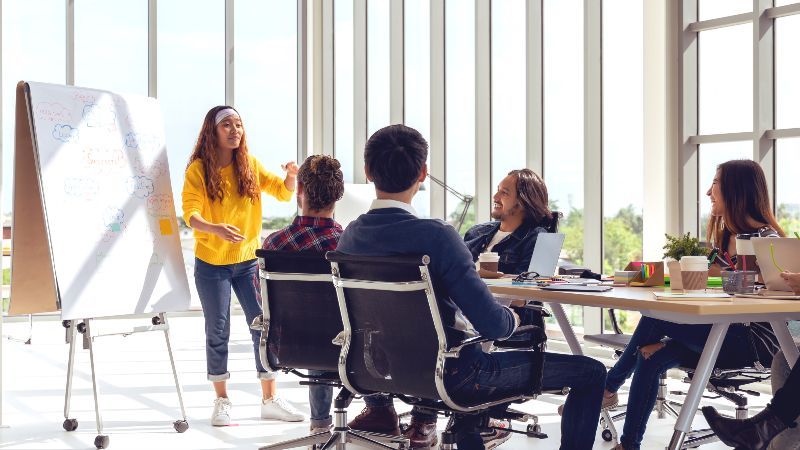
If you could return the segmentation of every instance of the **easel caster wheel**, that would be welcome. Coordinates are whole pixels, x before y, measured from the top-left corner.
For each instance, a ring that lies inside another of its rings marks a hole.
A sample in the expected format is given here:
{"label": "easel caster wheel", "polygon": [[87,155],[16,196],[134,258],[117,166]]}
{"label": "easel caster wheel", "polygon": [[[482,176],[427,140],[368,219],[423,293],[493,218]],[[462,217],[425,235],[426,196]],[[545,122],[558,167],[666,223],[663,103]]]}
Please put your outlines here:
{"label": "easel caster wheel", "polygon": [[156,326],[162,324],[161,319],[159,316],[155,316],[151,318],[151,321],[152,325]]}
{"label": "easel caster wheel", "polygon": [[70,327],[71,321],[67,320],[63,320],[62,323],[62,327],[66,329],[68,329]]}
{"label": "easel caster wheel", "polygon": [[613,438],[613,436],[610,430],[608,429],[604,429],[601,434],[602,439],[607,442],[611,442]]}
{"label": "easel caster wheel", "polygon": [[77,331],[82,334],[85,333],[86,329],[86,324],[82,322],[77,325]]}
{"label": "easel caster wheel", "polygon": [[109,445],[109,436],[105,435],[97,435],[94,441],[94,444],[97,449],[104,449],[108,447]]}
{"label": "easel caster wheel", "polygon": [[541,433],[541,425],[537,424],[529,424],[526,429],[528,433]]}
{"label": "easel caster wheel", "polygon": [[173,423],[174,429],[179,433],[184,433],[189,427],[189,423],[185,420],[178,420],[174,422]]}
{"label": "easel caster wheel", "polygon": [[75,419],[65,419],[62,425],[65,431],[71,432],[78,428],[78,421]]}

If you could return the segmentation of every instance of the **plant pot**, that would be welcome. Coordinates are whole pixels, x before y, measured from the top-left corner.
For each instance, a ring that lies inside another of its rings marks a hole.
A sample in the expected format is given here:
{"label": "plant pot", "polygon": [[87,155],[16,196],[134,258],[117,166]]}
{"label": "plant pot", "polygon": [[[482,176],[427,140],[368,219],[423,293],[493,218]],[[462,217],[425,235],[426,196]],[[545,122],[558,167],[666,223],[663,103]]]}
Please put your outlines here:
{"label": "plant pot", "polygon": [[681,272],[680,261],[672,260],[667,262],[667,266],[670,276],[670,288],[673,290],[682,290],[683,286]]}

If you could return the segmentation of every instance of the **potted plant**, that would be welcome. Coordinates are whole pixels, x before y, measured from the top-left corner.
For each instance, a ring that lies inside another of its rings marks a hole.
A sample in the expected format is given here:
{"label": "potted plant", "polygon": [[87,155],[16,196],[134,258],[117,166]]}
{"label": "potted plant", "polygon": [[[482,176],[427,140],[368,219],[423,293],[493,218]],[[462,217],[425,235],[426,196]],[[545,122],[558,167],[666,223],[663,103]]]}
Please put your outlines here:
{"label": "potted plant", "polygon": [[680,235],[676,237],[665,234],[667,241],[663,248],[665,251],[663,256],[665,259],[670,275],[670,285],[671,289],[682,289],[681,271],[679,261],[682,256],[705,256],[709,253],[709,249],[701,244],[697,237],[691,237],[691,233],[688,232],[684,235]]}

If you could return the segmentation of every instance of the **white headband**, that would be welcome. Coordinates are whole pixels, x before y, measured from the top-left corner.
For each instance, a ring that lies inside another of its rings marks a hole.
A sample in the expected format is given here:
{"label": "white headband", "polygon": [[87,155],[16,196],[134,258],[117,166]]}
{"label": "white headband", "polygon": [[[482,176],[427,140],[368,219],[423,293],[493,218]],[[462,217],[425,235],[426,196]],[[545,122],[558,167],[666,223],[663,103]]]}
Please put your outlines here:
{"label": "white headband", "polygon": [[233,109],[231,108],[226,108],[222,110],[221,110],[216,114],[215,119],[215,125],[218,125],[221,121],[230,116],[234,115],[238,117],[239,116],[237,112]]}

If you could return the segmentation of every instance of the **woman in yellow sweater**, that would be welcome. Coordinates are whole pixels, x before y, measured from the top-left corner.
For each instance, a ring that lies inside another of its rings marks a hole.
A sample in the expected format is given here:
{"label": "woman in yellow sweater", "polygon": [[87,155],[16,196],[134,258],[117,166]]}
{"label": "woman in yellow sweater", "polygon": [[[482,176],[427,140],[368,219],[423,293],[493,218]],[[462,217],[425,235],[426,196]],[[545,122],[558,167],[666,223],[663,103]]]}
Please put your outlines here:
{"label": "woman in yellow sweater", "polygon": [[[252,282],[258,269],[254,251],[258,248],[262,221],[261,193],[265,192],[281,201],[289,201],[296,186],[297,166],[294,161],[283,165],[286,175],[284,179],[267,171],[248,151],[242,121],[237,111],[228,106],[217,106],[208,111],[187,168],[182,195],[183,219],[194,230],[195,246],[195,280],[205,319],[206,349],[208,379],[213,383],[216,394],[211,422],[215,426],[229,426],[231,403],[227,396],[226,381],[230,376],[227,369],[231,292],[232,287],[245,314],[248,328],[253,319],[262,312],[257,296],[257,286]],[[264,368],[259,358],[258,343],[259,333],[251,330],[256,365],[262,388],[261,418],[300,422],[305,417],[290,404],[276,396],[275,375]]]}

